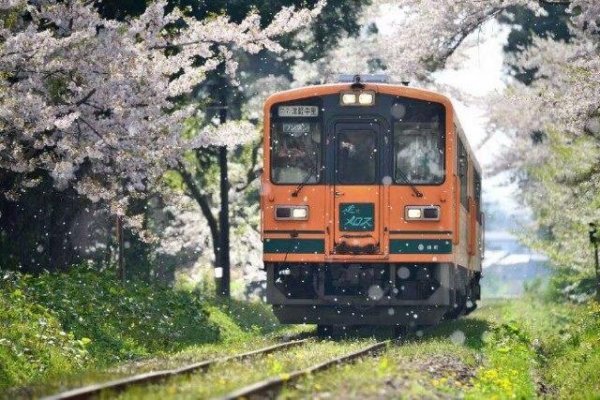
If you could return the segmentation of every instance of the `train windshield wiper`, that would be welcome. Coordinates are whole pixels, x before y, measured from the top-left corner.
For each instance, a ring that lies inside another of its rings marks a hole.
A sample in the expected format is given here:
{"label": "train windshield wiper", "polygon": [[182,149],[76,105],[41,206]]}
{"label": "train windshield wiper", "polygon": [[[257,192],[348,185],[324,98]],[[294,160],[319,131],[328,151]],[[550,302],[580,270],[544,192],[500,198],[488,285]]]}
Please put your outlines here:
{"label": "train windshield wiper", "polygon": [[423,193],[413,184],[412,184],[402,170],[397,169],[395,174],[399,175],[403,182],[404,183],[410,186],[416,197],[420,198],[423,197]]}
{"label": "train windshield wiper", "polygon": [[312,177],[316,177],[315,172],[313,169],[307,176],[296,188],[292,193],[292,197],[297,197],[299,193],[302,189],[308,182]]}

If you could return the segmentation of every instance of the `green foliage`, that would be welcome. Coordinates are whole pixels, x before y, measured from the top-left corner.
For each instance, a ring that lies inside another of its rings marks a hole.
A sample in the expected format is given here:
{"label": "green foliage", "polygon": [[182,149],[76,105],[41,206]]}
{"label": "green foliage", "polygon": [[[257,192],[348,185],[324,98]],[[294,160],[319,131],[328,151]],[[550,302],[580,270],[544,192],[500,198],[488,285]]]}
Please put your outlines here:
{"label": "green foliage", "polygon": [[555,398],[595,398],[600,395],[600,382],[597,378],[597,372],[600,367],[600,306],[596,301],[578,305],[540,299],[540,294],[530,291],[529,295],[520,300],[498,303],[481,310],[487,320],[494,321],[490,330],[484,336],[484,352],[486,361],[477,374],[472,388],[467,397],[476,398],[530,398],[536,395],[545,395]]}
{"label": "green foliage", "polygon": [[539,323],[538,326],[543,329],[539,333],[544,339],[540,341],[538,351],[543,377],[552,393],[558,397],[571,399],[578,398],[588,398],[600,396],[600,382],[597,378],[600,370],[600,304],[593,301],[579,306],[567,305],[547,304],[545,315],[537,315],[540,320],[544,317],[546,323]]}
{"label": "green foliage", "polygon": [[208,315],[198,295],[193,293],[171,290],[165,287],[158,287],[142,283],[128,283],[122,286],[110,276],[109,272],[99,272],[83,268],[79,268],[67,274],[45,274],[38,276],[10,274],[2,283],[2,293],[20,293],[35,309],[44,310],[61,323],[63,329],[78,338],[90,338],[87,349],[93,358],[109,363],[162,351],[175,350],[189,344],[217,340],[219,333],[218,327],[208,323]]}
{"label": "green foliage", "polygon": [[2,272],[0,284],[0,387],[18,386],[71,374],[83,368],[105,368],[121,361],[178,351],[193,345],[226,341],[238,341],[261,335],[278,327],[272,314],[263,305],[234,302],[223,303],[203,297],[199,291],[180,290],[144,283],[129,282],[124,285],[114,279],[111,271],[100,272],[85,268],[76,268],[67,274],[46,274],[35,276]]}
{"label": "green foliage", "polygon": [[573,274],[582,279],[587,279],[593,275],[593,254],[588,235],[588,223],[597,220],[600,215],[600,193],[598,189],[598,177],[595,173],[599,160],[599,142],[587,134],[573,139],[560,132],[548,131],[545,135],[545,144],[547,153],[542,162],[527,167],[527,178],[524,187],[524,200],[532,208],[534,216],[542,234],[522,236],[526,244],[548,255],[554,265],[559,268],[568,270],[568,274],[560,274],[557,278],[564,278],[570,281]]}
{"label": "green foliage", "polygon": [[51,101],[57,104],[65,101],[64,98],[68,91],[68,86],[69,82],[64,78],[58,77],[56,78],[48,78],[46,81],[46,87],[50,96]]}
{"label": "green foliage", "polygon": [[[215,321],[216,324],[221,327],[221,340],[228,341],[245,340],[252,336],[259,335],[274,331],[281,327],[268,306],[261,303],[250,303],[231,300],[216,302],[216,305],[209,308],[211,321]],[[235,322],[235,328],[224,329],[226,319],[230,321],[228,326]],[[222,313],[221,318],[222,323],[218,323],[215,319],[218,313]]]}
{"label": "green foliage", "polygon": [[87,348],[90,342],[84,337],[78,341],[73,334],[64,331],[56,314],[44,307],[31,301],[31,297],[22,290],[22,286],[15,278],[10,280],[4,279],[1,284],[0,291],[0,389],[25,383],[52,373],[68,373],[83,366],[89,359]]}
{"label": "green foliage", "polygon": [[467,397],[472,398],[533,398],[535,393],[535,388],[530,375],[530,371],[533,367],[532,352],[529,346],[529,336],[515,320],[496,325],[484,336],[485,345],[484,350],[487,355],[486,365],[479,370],[473,383],[473,387]]}
{"label": "green foliage", "polygon": [[[10,11],[0,10],[0,20],[3,24],[5,28],[9,29],[13,28],[18,24],[19,20],[19,11],[15,11],[14,9]],[[0,78],[4,78],[3,74],[4,75],[8,73],[4,72],[4,71],[0,74]]]}

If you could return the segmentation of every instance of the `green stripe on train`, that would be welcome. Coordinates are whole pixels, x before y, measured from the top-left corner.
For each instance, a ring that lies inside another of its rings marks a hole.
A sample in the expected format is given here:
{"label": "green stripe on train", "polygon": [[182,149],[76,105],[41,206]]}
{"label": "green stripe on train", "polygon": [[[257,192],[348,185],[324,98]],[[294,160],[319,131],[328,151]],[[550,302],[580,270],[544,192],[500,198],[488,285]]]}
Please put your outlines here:
{"label": "green stripe on train", "polygon": [[317,254],[323,254],[325,246],[323,239],[265,239],[263,243],[263,253],[294,253]]}
{"label": "green stripe on train", "polygon": [[447,254],[452,252],[452,244],[451,240],[439,239],[392,239],[390,242],[390,253],[395,254]]}

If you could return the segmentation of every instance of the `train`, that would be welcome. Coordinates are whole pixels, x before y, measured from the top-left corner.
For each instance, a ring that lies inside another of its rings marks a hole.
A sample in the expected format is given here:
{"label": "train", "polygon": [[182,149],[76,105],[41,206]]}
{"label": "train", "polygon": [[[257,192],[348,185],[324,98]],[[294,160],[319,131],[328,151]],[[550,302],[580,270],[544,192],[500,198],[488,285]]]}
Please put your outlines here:
{"label": "train", "polygon": [[473,312],[479,299],[484,237],[484,215],[481,208],[481,168],[467,140],[451,100],[442,94],[408,85],[391,83],[388,78],[368,75],[341,77],[336,83],[309,86],[273,93],[264,103],[264,162],[260,194],[263,258],[267,279],[266,298],[280,322],[288,324],[316,324],[319,333],[326,333],[337,326],[388,326],[400,329],[412,326],[429,326]]}

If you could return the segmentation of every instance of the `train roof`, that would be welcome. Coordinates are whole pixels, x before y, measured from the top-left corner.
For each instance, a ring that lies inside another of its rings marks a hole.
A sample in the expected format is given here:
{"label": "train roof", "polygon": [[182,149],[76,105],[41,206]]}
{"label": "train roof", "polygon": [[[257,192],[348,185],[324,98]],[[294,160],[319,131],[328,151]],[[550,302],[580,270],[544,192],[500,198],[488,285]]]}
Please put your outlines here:
{"label": "train roof", "polygon": [[[402,84],[363,82],[364,90],[372,90],[378,93],[384,93],[409,97],[442,103],[449,106],[453,109],[451,101],[448,97],[437,92],[419,88],[408,86]],[[347,81],[342,83],[333,83],[305,86],[277,92],[267,98],[266,103],[269,106],[279,101],[304,98],[338,93],[341,89],[351,89],[351,85]]]}
{"label": "train roof", "polygon": [[[404,96],[412,98],[444,104],[446,108],[452,110],[456,125],[460,128],[457,133],[461,138],[477,170],[481,173],[481,167],[468,140],[464,134],[458,117],[456,111],[450,98],[440,93],[425,89],[400,84],[376,82],[361,81],[362,89],[375,91],[377,93]],[[266,99],[264,107],[267,114],[273,104],[285,101],[314,97],[332,94],[336,94],[345,89],[348,90],[352,89],[353,83],[347,81],[340,82],[306,86],[295,88],[273,93]]]}

